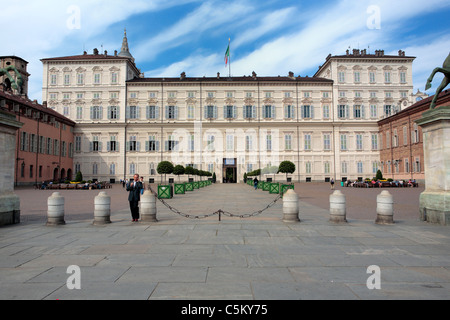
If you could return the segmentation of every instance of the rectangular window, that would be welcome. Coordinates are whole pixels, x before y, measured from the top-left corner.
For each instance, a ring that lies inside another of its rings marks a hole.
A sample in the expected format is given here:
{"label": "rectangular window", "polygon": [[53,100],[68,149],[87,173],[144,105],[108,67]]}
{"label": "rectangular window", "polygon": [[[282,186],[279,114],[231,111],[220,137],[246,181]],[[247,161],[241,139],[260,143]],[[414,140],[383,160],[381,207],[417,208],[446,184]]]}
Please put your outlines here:
{"label": "rectangular window", "polygon": [[138,151],[138,146],[137,137],[135,136],[130,136],[130,140],[128,142],[128,151]]}
{"label": "rectangular window", "polygon": [[117,106],[110,106],[108,112],[108,118],[112,120],[115,120],[119,119],[119,107]]}
{"label": "rectangular window", "polygon": [[249,119],[255,119],[256,117],[256,106],[249,105],[245,105],[247,106],[244,106],[244,118]]}
{"label": "rectangular window", "polygon": [[224,118],[227,119],[231,119],[235,118],[235,106],[231,106],[229,105],[224,107]]}
{"label": "rectangular window", "polygon": [[329,162],[325,162],[324,165],[324,172],[325,174],[329,174],[330,172],[330,164]]}
{"label": "rectangular window", "polygon": [[406,73],[404,72],[400,72],[400,83],[404,83],[402,84],[406,83]]}
{"label": "rectangular window", "polygon": [[215,136],[213,135],[208,135],[207,140],[207,150],[210,151],[214,151],[215,149]]}
{"label": "rectangular window", "polygon": [[330,110],[329,105],[324,105],[323,108],[323,119],[329,119],[330,117]]}
{"label": "rectangular window", "polygon": [[331,135],[329,134],[324,134],[323,136],[324,146],[324,150],[328,151],[331,150]]}
{"label": "rectangular window", "polygon": [[363,172],[363,164],[360,160],[358,163],[357,161],[357,170],[358,174],[362,174]]}
{"label": "rectangular window", "polygon": [[392,112],[392,106],[390,105],[385,105],[384,108],[384,112],[385,116],[390,116]]}
{"label": "rectangular window", "polygon": [[188,105],[187,110],[187,119],[194,119],[195,117],[195,110],[193,105]]}
{"label": "rectangular window", "polygon": [[292,150],[292,135],[290,134],[286,134],[285,137],[285,150]]}
{"label": "rectangular window", "polygon": [[210,105],[205,107],[205,113],[206,111],[205,118],[208,119],[215,119],[217,118],[216,113],[216,106],[215,106]]}
{"label": "rectangular window", "polygon": [[83,85],[84,83],[84,74],[82,73],[78,73],[77,76],[77,84],[79,85]]}
{"label": "rectangular window", "polygon": [[311,172],[311,166],[312,168],[311,162],[306,162],[305,165],[305,169],[306,173],[310,174]]}
{"label": "rectangular window", "polygon": [[348,106],[346,105],[338,105],[338,116],[340,119],[344,119],[348,118]]}
{"label": "rectangular window", "polygon": [[292,105],[286,105],[285,108],[285,118],[288,119],[294,119],[295,116],[294,111],[294,106]]}
{"label": "rectangular window", "polygon": [[98,120],[102,119],[102,107],[100,106],[94,106],[92,107],[91,108],[91,120]]}
{"label": "rectangular window", "polygon": [[343,134],[341,134],[340,137],[340,150],[344,150],[343,151],[347,150],[347,135]]}
{"label": "rectangular window", "polygon": [[263,112],[264,118],[268,119],[271,118],[275,118],[275,106],[270,105],[266,105],[264,106],[263,107]]}
{"label": "rectangular window", "polygon": [[360,72],[354,72],[354,82],[356,83],[360,83],[361,79],[360,81]]}
{"label": "rectangular window", "polygon": [[343,174],[347,174],[348,168],[347,162],[343,161],[345,162],[341,162],[341,173]]}
{"label": "rectangular window", "polygon": [[101,78],[99,73],[95,73],[94,76],[94,84],[100,84],[101,82]]}
{"label": "rectangular window", "polygon": [[166,109],[166,119],[177,119],[178,115],[178,110],[176,106],[167,106]]}
{"label": "rectangular window", "polygon": [[136,106],[129,106],[128,108],[129,112],[128,116],[129,115],[128,119],[137,119],[138,117],[138,107]]}
{"label": "rectangular window", "polygon": [[245,143],[246,143],[245,147],[246,151],[251,151],[253,150],[252,141],[252,136],[247,135],[246,138]]}
{"label": "rectangular window", "polygon": [[385,79],[385,83],[390,83],[391,81],[391,74],[390,72],[386,72],[384,73]]}
{"label": "rectangular window", "polygon": [[50,84],[52,85],[56,85],[57,83],[57,75],[53,74],[50,76]]}
{"label": "rectangular window", "polygon": [[232,135],[227,135],[226,140],[226,150],[229,151],[233,151],[234,149],[234,136]]}
{"label": "rectangular window", "polygon": [[77,120],[81,120],[83,116],[83,107],[79,106],[77,106],[76,109],[77,110],[76,113],[76,118]]}
{"label": "rectangular window", "polygon": [[311,135],[309,134],[305,134],[304,137],[304,150],[311,150]]}
{"label": "rectangular window", "polygon": [[266,149],[267,151],[271,151],[272,149],[272,135],[267,135],[266,138]]}
{"label": "rectangular window", "polygon": [[377,118],[377,105],[370,105],[370,117],[373,118]]}
{"label": "rectangular window", "polygon": [[363,150],[363,138],[362,134],[356,134],[356,150]]}
{"label": "rectangular window", "polygon": [[378,150],[378,134],[372,134],[371,137],[371,142],[372,150]]}
{"label": "rectangular window", "polygon": [[338,72],[338,82],[340,83],[344,83],[345,81],[345,72]]}
{"label": "rectangular window", "polygon": [[153,105],[151,106],[147,106],[147,112],[146,116],[148,120],[149,119],[155,120],[159,118],[159,108],[157,106],[153,106]]}
{"label": "rectangular window", "polygon": [[75,136],[75,152],[81,152],[81,136]]}
{"label": "rectangular window", "polygon": [[313,107],[310,105],[303,105],[302,108],[302,118],[307,119],[313,118]]}
{"label": "rectangular window", "polygon": [[112,73],[111,74],[111,82],[112,84],[116,84],[118,81],[118,73],[114,72]]}
{"label": "rectangular window", "polygon": [[362,117],[362,106],[360,105],[354,105],[354,118],[357,119],[361,119]]}
{"label": "rectangular window", "polygon": [[159,151],[159,141],[156,140],[156,136],[149,136],[148,142],[147,140],[146,143],[146,151],[149,152]]}
{"label": "rectangular window", "polygon": [[369,81],[370,83],[374,83],[376,82],[375,79],[375,72],[369,72]]}
{"label": "rectangular window", "polygon": [[64,85],[70,85],[70,74],[65,74],[64,77]]}

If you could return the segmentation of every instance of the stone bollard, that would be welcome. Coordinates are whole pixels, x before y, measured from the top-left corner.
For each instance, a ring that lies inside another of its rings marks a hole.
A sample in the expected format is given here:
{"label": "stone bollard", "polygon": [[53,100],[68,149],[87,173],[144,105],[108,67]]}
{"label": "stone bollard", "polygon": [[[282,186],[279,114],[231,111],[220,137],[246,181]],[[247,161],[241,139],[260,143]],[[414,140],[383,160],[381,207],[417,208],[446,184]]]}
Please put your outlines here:
{"label": "stone bollard", "polygon": [[345,223],[347,222],[346,217],[346,198],[344,194],[339,190],[335,190],[333,194],[331,194],[329,198],[330,204],[330,222],[339,223],[343,222]]}
{"label": "stone bollard", "polygon": [[65,224],[64,217],[64,205],[65,199],[63,198],[59,192],[55,192],[49,197],[48,198],[48,202],[47,221],[46,225],[49,226],[63,225]]}
{"label": "stone bollard", "polygon": [[377,217],[375,223],[380,224],[392,224],[394,223],[393,218],[393,196],[387,190],[383,190],[377,197]]}
{"label": "stone bollard", "polygon": [[110,196],[108,196],[106,192],[102,191],[95,197],[94,202],[94,219],[93,224],[96,225],[102,225],[106,224],[111,223],[110,216],[110,208],[111,200]]}
{"label": "stone bollard", "polygon": [[300,221],[299,216],[299,212],[298,197],[297,193],[293,190],[292,189],[288,189],[288,190],[283,196],[283,221],[286,222],[296,222]]}
{"label": "stone bollard", "polygon": [[141,194],[140,201],[140,207],[141,221],[144,222],[155,222],[157,221],[156,216],[157,212],[156,205],[156,197],[150,190],[146,190],[142,196]]}

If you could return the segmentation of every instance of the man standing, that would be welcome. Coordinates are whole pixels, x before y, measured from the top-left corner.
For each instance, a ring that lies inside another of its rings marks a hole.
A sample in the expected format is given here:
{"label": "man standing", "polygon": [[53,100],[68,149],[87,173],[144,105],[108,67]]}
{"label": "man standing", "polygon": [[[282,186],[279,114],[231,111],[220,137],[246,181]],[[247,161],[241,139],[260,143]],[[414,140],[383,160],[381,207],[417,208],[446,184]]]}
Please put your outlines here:
{"label": "man standing", "polygon": [[138,203],[139,205],[141,189],[143,189],[143,185],[142,184],[139,180],[139,175],[135,173],[134,177],[134,181],[128,183],[126,189],[129,193],[128,200],[130,204],[130,208],[133,222],[137,222],[139,219],[139,208]]}

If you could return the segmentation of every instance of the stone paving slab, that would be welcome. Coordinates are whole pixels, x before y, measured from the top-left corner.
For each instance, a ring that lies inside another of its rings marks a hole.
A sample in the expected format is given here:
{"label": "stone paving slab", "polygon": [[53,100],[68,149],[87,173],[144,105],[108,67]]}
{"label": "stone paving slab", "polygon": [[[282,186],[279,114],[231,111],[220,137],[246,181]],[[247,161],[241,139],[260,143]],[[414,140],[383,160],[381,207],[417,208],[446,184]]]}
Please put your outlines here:
{"label": "stone paving slab", "polygon": [[[43,219],[28,219],[17,225],[0,227],[0,299],[54,300],[59,299],[164,300],[286,300],[317,299],[349,300],[394,299],[430,299],[437,300],[450,299],[450,228],[413,220],[399,220],[393,225],[384,226],[376,225],[373,220],[349,219],[349,223],[336,225],[329,222],[329,210],[303,201],[300,196],[300,222],[286,223],[282,221],[282,200],[262,213],[248,218],[222,216],[220,222],[217,215],[202,219],[187,219],[171,211],[161,203],[157,202],[158,222],[148,223],[132,223],[128,207],[116,207],[111,214],[112,223],[104,226],[92,226],[93,216],[67,214],[65,226],[47,227]],[[194,215],[214,212],[219,209],[234,211],[237,215],[255,212],[270,203],[276,196],[243,184],[233,185],[215,185],[167,200],[170,205]],[[81,290],[71,290],[66,286],[68,265],[79,265],[81,272]],[[368,290],[366,283],[370,275],[366,269],[372,265],[379,265],[381,272],[381,289]],[[41,191],[35,192],[42,197]]]}

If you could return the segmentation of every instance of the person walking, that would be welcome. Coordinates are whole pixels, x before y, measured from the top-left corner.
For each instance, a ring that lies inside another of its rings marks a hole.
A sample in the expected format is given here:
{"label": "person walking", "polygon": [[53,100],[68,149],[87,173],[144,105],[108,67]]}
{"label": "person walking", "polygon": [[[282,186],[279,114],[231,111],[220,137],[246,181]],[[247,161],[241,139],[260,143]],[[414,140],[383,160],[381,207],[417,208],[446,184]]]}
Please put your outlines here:
{"label": "person walking", "polygon": [[334,180],[332,177],[330,181],[331,187],[331,189],[334,190]]}
{"label": "person walking", "polygon": [[258,181],[259,182],[257,178],[255,177],[253,181],[255,190],[257,190],[258,185]]}
{"label": "person walking", "polygon": [[141,189],[143,189],[142,183],[139,180],[139,175],[135,173],[134,177],[134,181],[127,184],[126,189],[129,193],[128,200],[130,205],[130,209],[132,217],[132,222],[137,222],[139,219],[139,203],[140,199]]}

